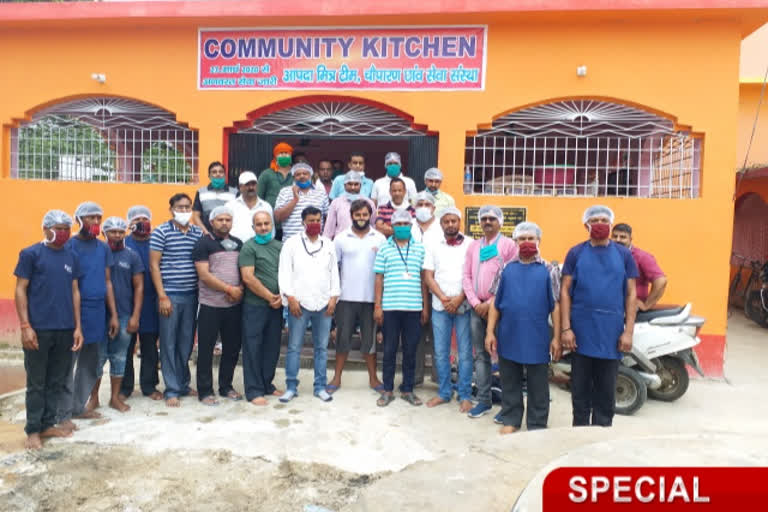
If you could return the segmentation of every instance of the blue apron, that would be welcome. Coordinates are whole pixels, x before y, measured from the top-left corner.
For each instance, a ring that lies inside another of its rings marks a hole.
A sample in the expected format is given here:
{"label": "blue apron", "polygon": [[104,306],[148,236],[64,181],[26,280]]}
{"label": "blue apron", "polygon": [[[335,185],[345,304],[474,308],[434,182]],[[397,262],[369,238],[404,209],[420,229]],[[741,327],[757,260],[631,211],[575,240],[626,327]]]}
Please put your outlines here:
{"label": "blue apron", "polygon": [[624,260],[612,241],[607,247],[586,245],[579,255],[575,268],[571,290],[572,303],[571,312],[571,326],[576,338],[577,353],[587,356],[604,359],[621,359],[621,354],[618,349],[619,338],[624,329],[626,286],[627,275]]}
{"label": "blue apron", "polygon": [[106,339],[107,329],[107,316],[105,299],[81,299],[81,318],[82,330],[85,344],[99,343]]}
{"label": "blue apron", "polygon": [[523,264],[517,260],[508,264],[503,271],[495,302],[496,307],[500,312],[498,332],[498,353],[502,358],[524,364],[545,364],[549,362],[550,329],[547,318],[554,308],[554,299],[552,293],[551,279],[546,265],[539,263]]}

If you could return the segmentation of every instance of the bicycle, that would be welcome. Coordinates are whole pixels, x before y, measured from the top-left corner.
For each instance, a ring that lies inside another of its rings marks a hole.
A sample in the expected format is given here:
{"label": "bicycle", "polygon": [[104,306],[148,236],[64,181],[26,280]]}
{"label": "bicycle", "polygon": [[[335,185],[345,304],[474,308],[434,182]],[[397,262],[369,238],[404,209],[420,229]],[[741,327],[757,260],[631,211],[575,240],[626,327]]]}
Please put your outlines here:
{"label": "bicycle", "polygon": [[[753,269],[745,291],[744,314],[751,320],[763,327],[768,327],[768,295],[768,262],[761,265],[757,262],[753,262]],[[757,266],[757,272],[755,271]]]}
{"label": "bicycle", "polygon": [[[747,258],[736,253],[732,253],[732,259],[741,259],[741,265],[739,266],[737,271],[732,279],[729,287],[728,304],[732,306],[737,306],[734,302],[737,295],[737,291],[742,278],[742,272],[746,266]],[[738,306],[741,306],[739,303]]]}

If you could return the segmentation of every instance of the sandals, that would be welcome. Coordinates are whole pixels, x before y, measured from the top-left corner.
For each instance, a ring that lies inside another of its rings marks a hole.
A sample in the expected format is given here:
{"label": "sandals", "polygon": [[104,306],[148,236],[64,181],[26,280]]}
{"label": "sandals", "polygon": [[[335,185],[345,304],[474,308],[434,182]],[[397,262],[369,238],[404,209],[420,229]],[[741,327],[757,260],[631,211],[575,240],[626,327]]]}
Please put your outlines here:
{"label": "sandals", "polygon": [[400,397],[409,403],[414,406],[421,406],[423,403],[421,399],[416,395],[412,392],[408,392],[406,393],[402,393]]}
{"label": "sandals", "polygon": [[376,403],[377,406],[382,407],[388,406],[391,402],[395,400],[395,398],[393,394],[392,393],[388,393],[384,392],[386,393],[382,393]]}
{"label": "sandals", "polygon": [[213,395],[210,395],[199,401],[204,405],[211,406],[217,406],[220,404],[219,403]]}
{"label": "sandals", "polygon": [[229,399],[233,401],[239,401],[243,399],[243,396],[233,389],[232,389],[224,396],[228,399]]}

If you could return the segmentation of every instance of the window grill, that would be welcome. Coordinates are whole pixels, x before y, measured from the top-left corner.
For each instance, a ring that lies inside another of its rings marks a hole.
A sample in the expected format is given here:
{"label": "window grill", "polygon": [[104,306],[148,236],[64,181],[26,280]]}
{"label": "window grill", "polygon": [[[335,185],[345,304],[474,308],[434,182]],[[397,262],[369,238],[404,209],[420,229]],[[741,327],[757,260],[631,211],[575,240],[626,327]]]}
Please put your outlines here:
{"label": "window grill", "polygon": [[11,169],[13,178],[22,179],[97,182],[190,183],[196,181],[198,165],[198,132],[178,123],[172,113],[141,102],[114,98],[90,98],[57,104],[34,115],[30,121],[22,123],[11,132]]}
{"label": "window grill", "polygon": [[671,120],[628,106],[593,100],[568,100],[532,107],[503,116],[493,122],[491,128],[469,135],[466,140],[464,188],[466,194],[522,195],[607,196],[658,198],[696,198],[700,192],[701,137],[676,128]]}

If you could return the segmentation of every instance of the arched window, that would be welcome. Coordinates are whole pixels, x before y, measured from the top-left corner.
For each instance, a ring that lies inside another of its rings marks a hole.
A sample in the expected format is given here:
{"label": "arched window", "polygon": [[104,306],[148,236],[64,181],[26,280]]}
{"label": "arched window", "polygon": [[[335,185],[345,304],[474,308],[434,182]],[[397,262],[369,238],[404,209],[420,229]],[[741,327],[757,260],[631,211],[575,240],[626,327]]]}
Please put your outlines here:
{"label": "arched window", "polygon": [[477,194],[523,195],[608,196],[658,198],[694,198],[699,196],[702,137],[678,126],[670,119],[631,106],[599,100],[575,99],[542,104],[509,113],[494,120],[489,128],[467,133],[465,159],[465,192]]}
{"label": "arched window", "polygon": [[196,181],[198,162],[198,132],[177,122],[174,113],[138,101],[116,98],[102,97],[81,99],[59,103],[35,113],[30,121],[20,123],[11,133],[11,170],[13,178],[28,179],[96,182],[188,183]]}

